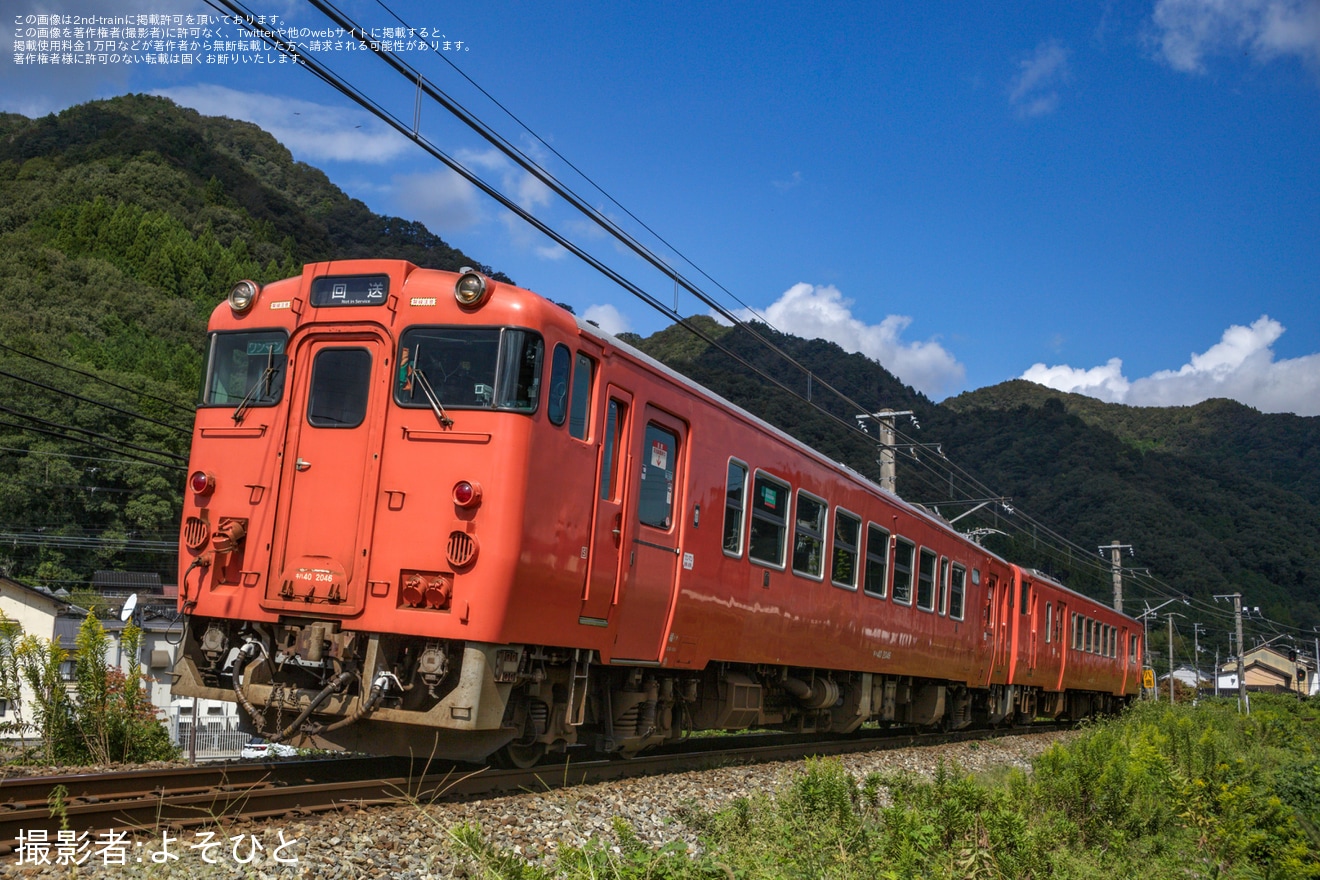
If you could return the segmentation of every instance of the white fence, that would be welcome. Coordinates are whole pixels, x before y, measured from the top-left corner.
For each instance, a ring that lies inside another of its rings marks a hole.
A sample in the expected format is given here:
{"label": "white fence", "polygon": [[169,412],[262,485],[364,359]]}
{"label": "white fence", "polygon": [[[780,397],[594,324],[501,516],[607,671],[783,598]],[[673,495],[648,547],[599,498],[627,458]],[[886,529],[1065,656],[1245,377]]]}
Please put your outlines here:
{"label": "white fence", "polygon": [[239,757],[241,750],[251,737],[248,733],[226,728],[224,725],[204,723],[197,728],[195,743],[192,739],[193,726],[187,718],[169,723],[171,740],[180,747],[183,757],[187,758],[195,750],[195,756],[198,761],[227,759]]}

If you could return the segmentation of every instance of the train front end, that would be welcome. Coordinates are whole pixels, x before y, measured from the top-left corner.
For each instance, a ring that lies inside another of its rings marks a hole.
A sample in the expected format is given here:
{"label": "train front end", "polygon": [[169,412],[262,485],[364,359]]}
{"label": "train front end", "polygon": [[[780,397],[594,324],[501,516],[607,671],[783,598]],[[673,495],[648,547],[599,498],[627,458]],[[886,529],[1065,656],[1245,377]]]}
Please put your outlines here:
{"label": "train front end", "polygon": [[502,625],[522,540],[518,499],[523,497],[545,346],[540,330],[545,302],[474,272],[437,272],[397,261],[348,261],[308,265],[302,276],[260,287],[245,281],[212,313],[205,376],[196,420],[181,534],[179,603],[187,624],[173,692],[180,696],[237,702],[245,726],[272,739],[312,747],[481,759],[512,738],[505,717],[510,689],[525,661],[523,646],[510,643]]}

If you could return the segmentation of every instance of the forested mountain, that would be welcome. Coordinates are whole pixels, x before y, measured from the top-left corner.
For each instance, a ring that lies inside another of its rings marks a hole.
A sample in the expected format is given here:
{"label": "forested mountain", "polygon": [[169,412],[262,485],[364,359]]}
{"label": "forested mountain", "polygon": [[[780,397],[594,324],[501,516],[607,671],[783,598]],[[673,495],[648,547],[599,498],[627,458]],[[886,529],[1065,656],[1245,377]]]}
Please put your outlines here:
{"label": "forested mountain", "polygon": [[85,584],[95,568],[155,570],[172,583],[180,494],[207,316],[231,286],[244,277],[266,282],[299,273],[304,262],[368,256],[403,258],[428,267],[481,266],[414,222],[375,215],[254,125],[200,115],[159,97],[127,96],[76,107],[38,120],[0,113],[0,569],[52,588]]}
{"label": "forested mountain", "polygon": [[[402,258],[433,267],[481,266],[414,222],[374,215],[253,125],[203,116],[158,98],[129,96],[77,107],[39,120],[0,115],[0,569],[50,587],[84,584],[95,568],[154,570],[171,582],[180,492],[207,314],[232,283],[247,276],[262,282],[297,273],[304,261],[369,256]],[[988,505],[959,521],[958,528],[990,528],[987,546],[1100,598],[1110,595],[1108,570],[1093,549],[1116,539],[1136,546],[1135,564],[1176,589],[1200,597],[1239,590],[1271,618],[1307,627],[1320,624],[1320,418],[1269,415],[1223,400],[1182,408],[1135,408],[1108,404],[1022,382],[1008,382],[935,404],[868,359],[828,343],[756,330],[809,369],[810,377],[786,366],[749,332],[699,318],[693,322],[736,359],[679,326],[631,342],[838,460],[877,478],[876,440],[855,430],[858,407],[831,394],[832,386],[866,409],[912,410],[922,427],[898,424],[919,445],[899,455],[899,492],[952,518],[968,511],[969,483],[942,455],[1012,503]],[[1010,509],[1020,509],[1085,549],[1075,556],[1053,553],[1040,531],[1021,527]],[[752,371],[754,367],[825,408],[822,414]],[[1141,609],[1136,582],[1128,611]]]}

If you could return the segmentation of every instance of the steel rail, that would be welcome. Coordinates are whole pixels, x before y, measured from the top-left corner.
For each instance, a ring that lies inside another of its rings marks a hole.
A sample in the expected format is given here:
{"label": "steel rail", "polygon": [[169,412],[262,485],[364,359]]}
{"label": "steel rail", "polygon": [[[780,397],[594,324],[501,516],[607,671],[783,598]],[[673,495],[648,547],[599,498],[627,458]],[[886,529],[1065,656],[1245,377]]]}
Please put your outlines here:
{"label": "steel rail", "polygon": [[[1003,730],[970,730],[927,734],[910,729],[819,739],[790,735],[706,737],[628,760],[575,760],[572,755],[525,770],[503,770],[467,765],[424,766],[416,774],[369,778],[312,779],[313,775],[349,775],[351,759],[230,765],[220,768],[179,768],[87,775],[30,778],[0,781],[0,855],[16,848],[20,832],[45,831],[52,841],[62,825],[76,834],[115,831],[158,833],[161,828],[194,828],[242,819],[259,819],[363,807],[448,802],[515,792],[537,791],[730,765],[759,763],[918,746],[927,746],[1065,729],[1067,725],[1050,724]],[[62,797],[58,815],[51,814],[50,793],[62,785],[68,793]],[[381,758],[364,761],[379,772]]]}

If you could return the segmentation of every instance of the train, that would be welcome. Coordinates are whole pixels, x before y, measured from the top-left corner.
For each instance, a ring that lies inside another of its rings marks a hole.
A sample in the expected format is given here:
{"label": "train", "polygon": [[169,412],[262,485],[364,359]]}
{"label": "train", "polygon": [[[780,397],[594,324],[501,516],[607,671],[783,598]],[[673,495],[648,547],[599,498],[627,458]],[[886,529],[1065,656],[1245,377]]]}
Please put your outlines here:
{"label": "train", "polygon": [[843,734],[869,724],[951,729],[1116,712],[1138,692],[1143,632],[1138,621],[969,541],[936,513],[909,503],[538,294],[469,269],[443,272],[392,259],[309,263],[300,276],[262,285],[244,280],[215,308],[208,325],[204,381],[195,418],[180,537],[179,606],[185,625],[173,690],[176,695],[237,702],[246,727],[271,739],[310,747],[526,765],[571,748],[627,757],[698,731],[758,729]]}

